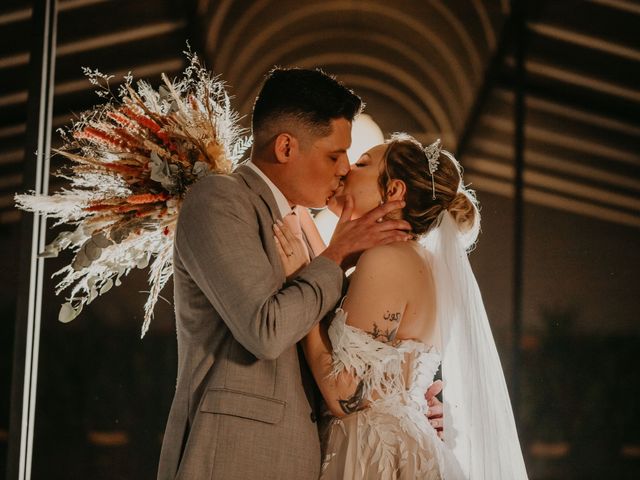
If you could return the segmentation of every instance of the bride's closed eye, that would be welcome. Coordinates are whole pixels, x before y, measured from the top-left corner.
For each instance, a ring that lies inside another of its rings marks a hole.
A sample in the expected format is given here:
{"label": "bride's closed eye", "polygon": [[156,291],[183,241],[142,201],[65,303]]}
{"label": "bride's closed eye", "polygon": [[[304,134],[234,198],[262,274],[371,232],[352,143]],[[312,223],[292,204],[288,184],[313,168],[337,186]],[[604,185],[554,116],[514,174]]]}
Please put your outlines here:
{"label": "bride's closed eye", "polygon": [[368,153],[365,153],[360,156],[360,157],[356,162],[354,165],[357,167],[363,167],[368,165],[367,161],[369,160],[369,156]]}

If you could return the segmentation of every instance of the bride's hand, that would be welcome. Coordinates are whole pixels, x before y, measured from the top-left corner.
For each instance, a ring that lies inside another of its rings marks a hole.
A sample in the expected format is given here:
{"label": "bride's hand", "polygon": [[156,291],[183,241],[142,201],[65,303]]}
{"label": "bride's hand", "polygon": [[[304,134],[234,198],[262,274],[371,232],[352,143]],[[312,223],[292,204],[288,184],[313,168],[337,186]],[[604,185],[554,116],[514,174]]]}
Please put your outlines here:
{"label": "bride's hand", "polygon": [[274,227],[274,237],[287,280],[295,277],[300,270],[310,263],[309,255],[306,246],[302,237],[294,234],[287,225],[279,221]]}
{"label": "bride's hand", "polygon": [[428,417],[430,423],[436,431],[439,438],[444,440],[444,425],[443,404],[438,400],[437,396],[443,389],[443,384],[441,380],[436,380],[428,389],[425,395],[425,397],[429,406]]}

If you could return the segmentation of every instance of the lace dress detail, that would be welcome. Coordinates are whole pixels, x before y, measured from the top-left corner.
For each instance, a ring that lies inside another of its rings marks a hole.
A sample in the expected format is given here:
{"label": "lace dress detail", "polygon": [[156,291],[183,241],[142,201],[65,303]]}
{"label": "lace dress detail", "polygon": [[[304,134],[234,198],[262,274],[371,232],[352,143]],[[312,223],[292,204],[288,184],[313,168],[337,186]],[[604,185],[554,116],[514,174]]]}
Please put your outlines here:
{"label": "lace dress detail", "polygon": [[323,441],[324,450],[321,479],[445,479],[444,472],[449,472],[446,478],[462,478],[453,455],[439,438],[427,419],[428,406],[424,394],[433,381],[440,362],[440,356],[436,349],[418,341],[403,340],[394,345],[377,341],[362,330],[346,325],[346,313],[339,307],[328,331],[333,350],[333,377],[345,370],[355,374],[361,382],[362,396],[367,407],[341,418],[332,418]]}

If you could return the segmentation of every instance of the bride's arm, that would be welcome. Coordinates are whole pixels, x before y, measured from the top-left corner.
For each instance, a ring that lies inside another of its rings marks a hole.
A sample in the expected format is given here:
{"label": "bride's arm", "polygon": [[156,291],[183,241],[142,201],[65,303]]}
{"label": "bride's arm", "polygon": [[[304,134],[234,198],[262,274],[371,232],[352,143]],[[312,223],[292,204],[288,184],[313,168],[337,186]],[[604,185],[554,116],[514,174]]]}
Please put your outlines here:
{"label": "bride's arm", "polygon": [[[381,246],[368,250],[361,256],[351,280],[343,308],[347,314],[347,324],[360,329],[375,339],[387,343],[394,342],[400,322],[406,307],[406,295],[402,295],[402,290],[407,281],[406,268],[394,253],[393,247]],[[331,342],[328,337],[328,322],[324,321],[314,327],[303,340],[304,352],[315,379],[332,414],[339,417],[349,414],[363,406],[361,379],[350,372],[344,370],[336,376],[331,375],[333,363]]]}

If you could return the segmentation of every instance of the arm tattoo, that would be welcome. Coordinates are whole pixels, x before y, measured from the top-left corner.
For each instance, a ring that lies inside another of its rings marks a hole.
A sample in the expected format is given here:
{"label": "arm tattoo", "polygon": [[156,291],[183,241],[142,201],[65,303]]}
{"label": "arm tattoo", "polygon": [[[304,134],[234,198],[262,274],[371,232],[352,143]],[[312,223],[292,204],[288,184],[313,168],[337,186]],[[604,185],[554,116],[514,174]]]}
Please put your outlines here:
{"label": "arm tattoo", "polygon": [[392,313],[387,310],[387,312],[383,317],[385,321],[398,322],[400,321],[401,313],[402,312],[398,312]]}
{"label": "arm tattoo", "polygon": [[339,399],[338,401],[340,406],[345,414],[350,414],[358,410],[363,400],[364,392],[364,382],[361,380],[358,385],[355,392],[351,397],[346,400]]}
{"label": "arm tattoo", "polygon": [[397,332],[397,327],[390,330],[389,328],[385,329],[384,331],[380,329],[375,322],[371,331],[367,331],[367,333],[377,340],[382,339],[388,343],[392,342],[395,340]]}

